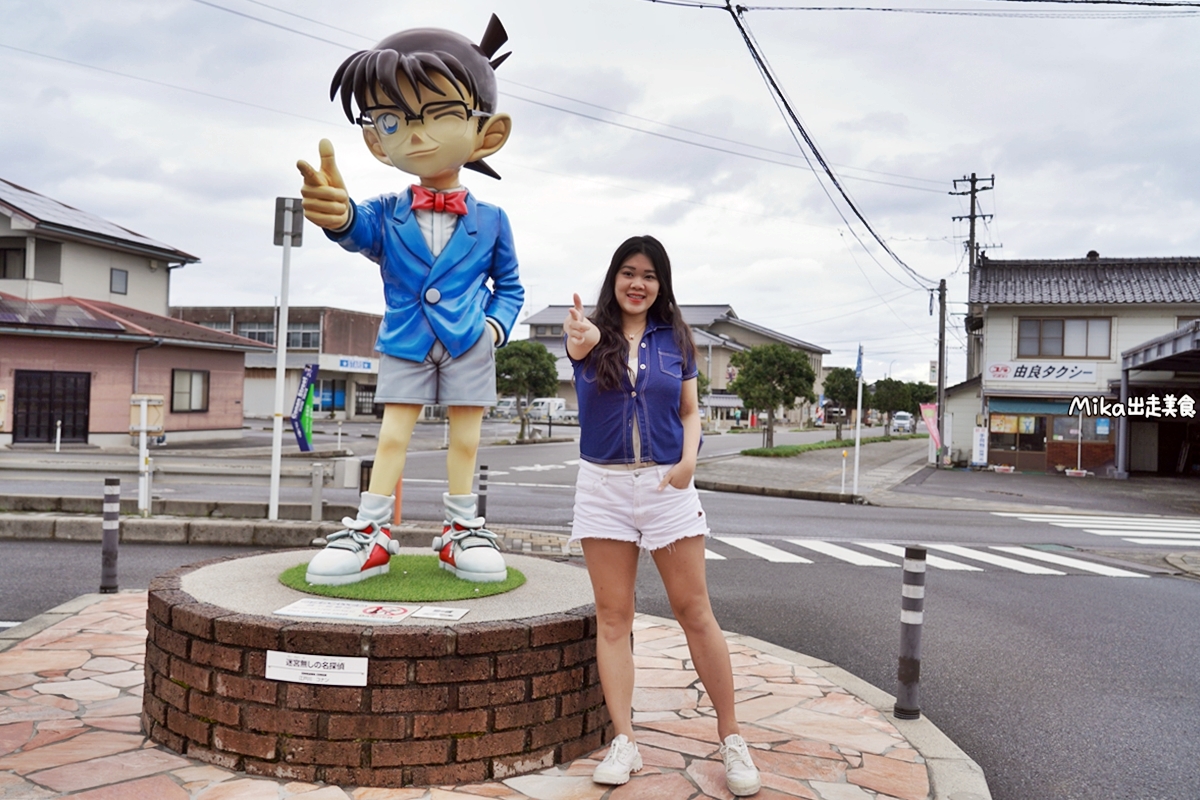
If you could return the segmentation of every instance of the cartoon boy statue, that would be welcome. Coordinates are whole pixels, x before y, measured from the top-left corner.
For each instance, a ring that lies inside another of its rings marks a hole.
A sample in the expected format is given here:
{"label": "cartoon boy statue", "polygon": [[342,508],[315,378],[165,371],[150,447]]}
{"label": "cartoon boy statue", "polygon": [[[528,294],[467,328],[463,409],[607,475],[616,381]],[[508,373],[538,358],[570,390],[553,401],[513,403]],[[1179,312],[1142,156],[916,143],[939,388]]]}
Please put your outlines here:
{"label": "cartoon boy statue", "polygon": [[[329,140],[321,140],[319,170],[300,160],[304,214],[335,242],[380,264],[387,307],[375,347],[382,355],[375,400],[385,404],[372,478],[354,519],[344,518],[345,530],[332,534],[308,566],[307,581],[316,584],[347,584],[387,571],[390,555],[399,549],[389,530],[394,504],[392,493],[403,473],[408,445],[423,404],[444,404],[449,413],[448,492],[444,496],[444,533],[432,541],[442,566],[462,579],[480,582],[503,581],[508,574],[494,534],[485,528],[472,490],[483,412],[496,402],[494,350],[507,342],[524,297],[509,222],[502,209],[476,200],[458,181],[462,167],[499,177],[483,160],[503,147],[512,129],[509,115],[496,113],[497,91],[494,70],[509,54],[491,58],[508,37],[494,14],[479,46],[453,31],[426,28],[401,31],[350,57],[335,71],[330,99],[339,94],[347,117],[361,126],[366,147],[380,162],[420,178],[410,189],[359,203],[350,200]],[[361,112],[354,118],[352,98]]]}

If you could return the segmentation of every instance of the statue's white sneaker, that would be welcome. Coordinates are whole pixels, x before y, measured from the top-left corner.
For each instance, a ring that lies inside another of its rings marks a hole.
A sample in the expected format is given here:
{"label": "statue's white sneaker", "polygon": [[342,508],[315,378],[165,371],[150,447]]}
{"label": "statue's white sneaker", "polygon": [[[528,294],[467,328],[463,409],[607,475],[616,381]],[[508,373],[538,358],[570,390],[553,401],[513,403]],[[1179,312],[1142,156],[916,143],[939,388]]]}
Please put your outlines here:
{"label": "statue's white sneaker", "polygon": [[346,517],[342,521],[346,528],[327,537],[325,548],[314,556],[307,569],[306,580],[309,584],[330,585],[341,585],[358,582],[372,576],[387,573],[391,555],[399,552],[399,544],[390,537],[390,527],[388,523],[392,515],[393,499],[389,496],[374,495],[363,492],[357,517],[353,519]]}

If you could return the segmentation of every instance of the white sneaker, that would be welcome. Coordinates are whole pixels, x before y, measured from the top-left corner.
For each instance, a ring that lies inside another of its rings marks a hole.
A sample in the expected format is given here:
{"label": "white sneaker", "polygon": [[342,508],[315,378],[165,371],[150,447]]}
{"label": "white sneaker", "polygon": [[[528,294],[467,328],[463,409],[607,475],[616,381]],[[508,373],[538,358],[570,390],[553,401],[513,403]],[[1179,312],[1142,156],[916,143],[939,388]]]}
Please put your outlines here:
{"label": "white sneaker", "polygon": [[636,772],[641,770],[643,766],[642,759],[635,743],[623,734],[616,737],[611,743],[607,754],[603,761],[595,768],[593,775],[593,781],[600,784],[615,785],[625,784],[629,781],[631,772]]}
{"label": "white sneaker", "polygon": [[737,734],[730,734],[719,749],[725,764],[727,787],[734,796],[748,796],[757,793],[761,786],[758,770],[754,765],[747,746],[742,737]]}

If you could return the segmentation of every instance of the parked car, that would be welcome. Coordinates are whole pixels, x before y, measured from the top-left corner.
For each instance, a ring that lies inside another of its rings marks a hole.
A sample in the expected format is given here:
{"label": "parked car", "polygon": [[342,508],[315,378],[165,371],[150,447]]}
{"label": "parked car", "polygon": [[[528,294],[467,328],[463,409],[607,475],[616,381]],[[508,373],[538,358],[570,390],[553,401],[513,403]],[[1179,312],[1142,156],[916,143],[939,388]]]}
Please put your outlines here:
{"label": "parked car", "polygon": [[529,419],[533,421],[578,422],[578,411],[568,410],[564,399],[559,397],[543,397],[534,399],[529,407],[528,414]]}
{"label": "parked car", "polygon": [[905,433],[912,434],[915,430],[915,421],[913,415],[909,412],[901,411],[893,412],[892,419],[892,432],[897,433]]}
{"label": "parked car", "polygon": [[[510,419],[518,416],[518,399],[514,397],[503,397],[498,399],[497,404],[491,409],[491,416],[499,418]],[[520,401],[520,406],[524,406],[524,402]]]}

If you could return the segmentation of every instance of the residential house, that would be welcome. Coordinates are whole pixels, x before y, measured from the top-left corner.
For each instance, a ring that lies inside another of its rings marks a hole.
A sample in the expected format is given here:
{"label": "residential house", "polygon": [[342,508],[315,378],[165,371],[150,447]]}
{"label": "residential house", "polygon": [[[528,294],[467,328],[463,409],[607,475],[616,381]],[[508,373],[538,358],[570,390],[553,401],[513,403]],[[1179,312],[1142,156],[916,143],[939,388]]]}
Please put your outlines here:
{"label": "residential house", "polygon": [[[813,392],[819,392],[819,380],[822,373],[821,359],[829,350],[794,338],[740,318],[730,305],[680,305],[679,309],[692,331],[697,346],[699,370],[709,381],[710,394],[700,399],[709,418],[720,424],[732,422],[735,411],[742,408],[741,400],[728,389],[737,373],[730,360],[734,354],[760,344],[781,343],[808,355],[818,381]],[[522,323],[529,326],[529,338],[546,346],[558,358],[559,396],[564,397],[571,408],[577,408],[577,400],[572,382],[573,374],[562,340],[562,324],[571,306],[555,305],[549,306],[526,318]],[[805,402],[780,417],[791,423],[803,423],[815,416],[815,405]],[[593,307],[585,307],[585,313],[591,313]]]}
{"label": "residential house", "polygon": [[130,445],[130,396],[140,393],[163,396],[164,433],[171,441],[241,437],[244,365],[246,354],[265,350],[261,343],[167,318],[170,271],[199,259],[189,254],[19,186],[0,179],[0,445],[61,442],[105,446]]}
{"label": "residential house", "polygon": [[[1093,250],[1083,259],[1041,260],[992,260],[983,255],[970,272],[968,332],[968,381],[947,389],[946,417],[947,441],[954,462],[970,461],[974,430],[985,427],[989,465],[1011,465],[1020,470],[1049,471],[1078,467],[1107,475],[1127,472],[1200,473],[1200,427],[1181,398],[1200,399],[1200,358],[1187,358],[1188,349],[1200,350],[1190,339],[1200,315],[1200,258],[1102,258]],[[1126,436],[1126,467],[1118,465],[1119,432]],[[1152,417],[1143,410],[1157,402],[1158,413]],[[1137,407],[1141,413],[1130,417],[1123,411]],[[1163,407],[1170,396],[1171,414]],[[1119,411],[1111,404],[1125,400]]]}
{"label": "residential house", "polygon": [[197,262],[199,258],[0,178],[0,292],[25,300],[76,297],[100,300],[164,316],[168,314],[170,274],[174,269]]}
{"label": "residential house", "polygon": [[[375,415],[375,394],[380,354],[373,348],[382,319],[380,315],[327,307],[290,306],[288,310],[288,323],[285,380],[285,396],[288,409],[297,392],[302,371],[306,364],[317,364],[318,372],[313,412],[332,419],[355,419]],[[277,326],[278,308],[271,306],[176,307],[172,311],[172,316],[209,328],[256,340],[271,350],[247,355],[244,402],[245,416],[263,418],[274,416]]]}

